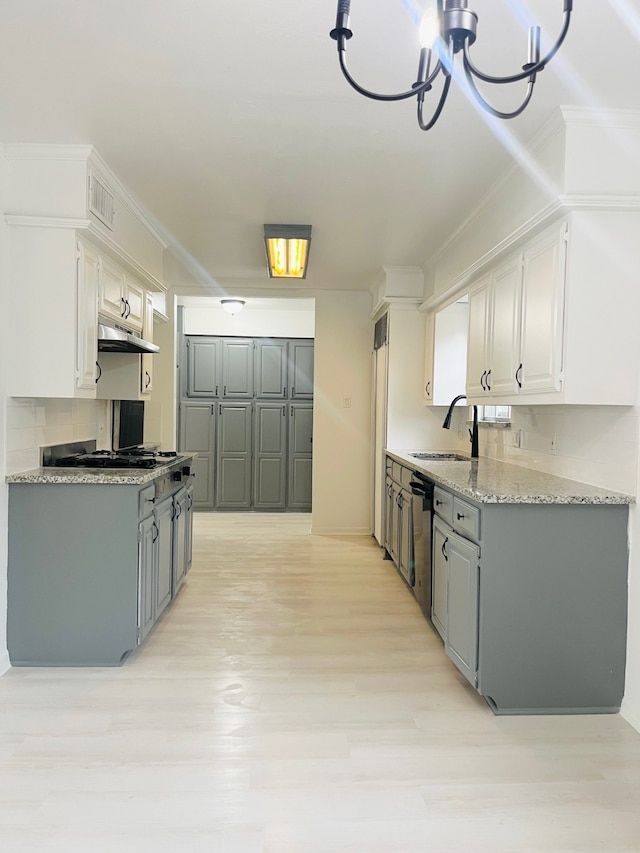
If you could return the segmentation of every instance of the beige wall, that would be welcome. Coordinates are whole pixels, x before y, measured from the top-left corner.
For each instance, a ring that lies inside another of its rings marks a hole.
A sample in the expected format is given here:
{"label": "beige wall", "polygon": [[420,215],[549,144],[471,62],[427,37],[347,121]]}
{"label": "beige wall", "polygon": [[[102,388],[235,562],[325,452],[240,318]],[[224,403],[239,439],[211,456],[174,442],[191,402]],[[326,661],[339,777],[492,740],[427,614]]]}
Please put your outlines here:
{"label": "beige wall", "polygon": [[[316,292],[316,312],[313,477],[313,511],[312,532],[319,534],[370,534],[371,472],[371,359],[373,347],[373,325],[369,317],[371,298],[369,292]],[[350,406],[345,408],[345,398],[349,398]]]}

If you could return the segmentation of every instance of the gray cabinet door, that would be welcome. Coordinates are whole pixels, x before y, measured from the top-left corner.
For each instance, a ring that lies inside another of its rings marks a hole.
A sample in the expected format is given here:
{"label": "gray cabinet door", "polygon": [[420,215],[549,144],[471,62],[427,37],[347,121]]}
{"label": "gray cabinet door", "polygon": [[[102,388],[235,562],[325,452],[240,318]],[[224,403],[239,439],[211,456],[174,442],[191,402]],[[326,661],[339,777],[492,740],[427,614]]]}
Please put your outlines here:
{"label": "gray cabinet door", "polygon": [[432,569],[432,607],[431,616],[433,625],[444,640],[446,634],[447,612],[447,589],[448,559],[447,548],[449,536],[453,531],[440,519],[435,516],[433,524]]}
{"label": "gray cabinet door", "polygon": [[155,605],[156,617],[159,617],[171,600],[172,596],[173,564],[172,544],[173,536],[173,499],[171,495],[158,503],[154,511],[154,517],[157,530],[154,553],[155,577]]}
{"label": "gray cabinet door", "polygon": [[256,380],[255,397],[263,399],[285,399],[288,395],[287,372],[288,350],[288,344],[286,340],[278,340],[264,339],[256,341]]}
{"label": "gray cabinet door", "polygon": [[478,576],[479,550],[478,546],[452,532],[449,536],[445,551],[448,557],[447,614],[445,641],[445,649],[448,656],[474,687],[477,682],[478,632]]}
{"label": "gray cabinet door", "polygon": [[186,392],[188,397],[217,397],[219,393],[220,379],[220,340],[215,338],[190,336],[186,338],[187,360],[187,387]]}
{"label": "gray cabinet door", "polygon": [[222,343],[222,398],[253,398],[254,350],[254,341],[250,339],[224,339]]}
{"label": "gray cabinet door", "polygon": [[401,489],[399,497],[399,516],[400,514],[399,527],[400,538],[399,547],[399,569],[406,582],[413,588],[415,581],[415,566],[413,554],[412,495],[407,489]]}
{"label": "gray cabinet door", "polygon": [[183,401],[180,406],[179,450],[195,452],[199,454],[192,460],[192,467],[195,474],[194,489],[194,501],[196,508],[213,508],[214,503],[215,442],[216,404]]}
{"label": "gray cabinet door", "polygon": [[139,527],[138,578],[138,644],[142,643],[155,621],[154,556],[154,543],[157,529],[152,515],[140,522]]}
{"label": "gray cabinet door", "polygon": [[186,555],[187,533],[187,505],[188,501],[186,488],[182,487],[174,496],[173,543],[173,594],[175,595],[182,583],[186,575]]}
{"label": "gray cabinet door", "polygon": [[313,399],[314,353],[314,341],[304,339],[289,341],[289,367],[290,399]]}
{"label": "gray cabinet door", "polygon": [[286,462],[287,430],[288,422],[285,404],[262,403],[258,402],[255,406],[254,449],[254,465],[253,506],[259,509],[284,509],[286,505]]}
{"label": "gray cabinet door", "polygon": [[186,519],[186,540],[185,544],[186,560],[186,573],[188,573],[192,565],[193,543],[193,525],[194,503],[194,486],[192,482],[187,488]]}
{"label": "gray cabinet door", "polygon": [[216,504],[219,509],[232,509],[247,508],[251,506],[252,456],[251,438],[252,434],[252,403],[218,403],[218,438],[216,462],[217,471],[216,486]]}
{"label": "gray cabinet door", "polygon": [[312,501],[312,448],[313,426],[313,405],[289,403],[288,478],[288,508],[299,510],[310,510]]}
{"label": "gray cabinet door", "polygon": [[394,533],[396,517],[395,506],[395,496],[394,483],[390,476],[387,476],[385,486],[385,518],[384,529],[385,549],[394,562],[397,556],[396,551],[396,538]]}

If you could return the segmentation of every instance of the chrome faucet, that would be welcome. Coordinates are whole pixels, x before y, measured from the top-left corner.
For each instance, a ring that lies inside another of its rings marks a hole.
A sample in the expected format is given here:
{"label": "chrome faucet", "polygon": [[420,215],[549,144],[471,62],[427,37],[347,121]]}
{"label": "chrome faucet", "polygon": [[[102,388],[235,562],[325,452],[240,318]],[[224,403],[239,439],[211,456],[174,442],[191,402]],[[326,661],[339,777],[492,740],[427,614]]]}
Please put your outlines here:
{"label": "chrome faucet", "polygon": [[[470,431],[471,447],[471,458],[479,458],[478,419],[478,414],[477,405],[473,404],[473,427]],[[445,429],[450,429],[453,412],[456,405],[461,399],[466,399],[466,395],[458,395],[452,401],[442,426]]]}

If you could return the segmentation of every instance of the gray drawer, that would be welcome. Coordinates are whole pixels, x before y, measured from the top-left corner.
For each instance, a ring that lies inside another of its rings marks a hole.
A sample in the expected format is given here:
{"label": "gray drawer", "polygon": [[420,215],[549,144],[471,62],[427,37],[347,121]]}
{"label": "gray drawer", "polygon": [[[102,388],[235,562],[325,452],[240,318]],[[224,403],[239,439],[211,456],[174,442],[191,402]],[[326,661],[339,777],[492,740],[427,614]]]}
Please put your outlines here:
{"label": "gray drawer", "polygon": [[152,483],[142,488],[139,493],[139,518],[142,519],[150,515],[153,511],[154,505],[155,487]]}
{"label": "gray drawer", "polygon": [[450,524],[452,524],[453,518],[453,504],[454,498],[452,494],[436,486],[434,489],[434,511],[437,514]]}
{"label": "gray drawer", "polygon": [[467,536],[472,539],[478,541],[480,536],[480,510],[476,507],[457,497],[453,497],[453,518],[452,523],[454,528],[460,533]]}
{"label": "gray drawer", "polygon": [[401,473],[402,467],[399,462],[393,461],[392,464],[392,472],[391,476],[394,481],[399,484],[401,483]]}
{"label": "gray drawer", "polygon": [[413,479],[413,473],[412,469],[401,467],[401,484],[405,489],[410,489],[410,483]]}

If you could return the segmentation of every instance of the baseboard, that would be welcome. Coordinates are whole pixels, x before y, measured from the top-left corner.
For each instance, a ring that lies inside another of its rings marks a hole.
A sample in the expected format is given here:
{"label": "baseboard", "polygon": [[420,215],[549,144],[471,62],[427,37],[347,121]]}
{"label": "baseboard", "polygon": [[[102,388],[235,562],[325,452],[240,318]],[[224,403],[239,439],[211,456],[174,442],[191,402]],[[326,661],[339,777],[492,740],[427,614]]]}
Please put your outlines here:
{"label": "baseboard", "polygon": [[630,709],[623,703],[619,714],[635,729],[640,733],[640,710],[636,709]]}
{"label": "baseboard", "polygon": [[311,533],[315,535],[336,536],[364,536],[373,537],[370,528],[351,528],[329,527],[325,527],[314,525],[312,523]]}
{"label": "baseboard", "polygon": [[11,667],[8,651],[3,651],[0,655],[0,676],[6,673]]}

